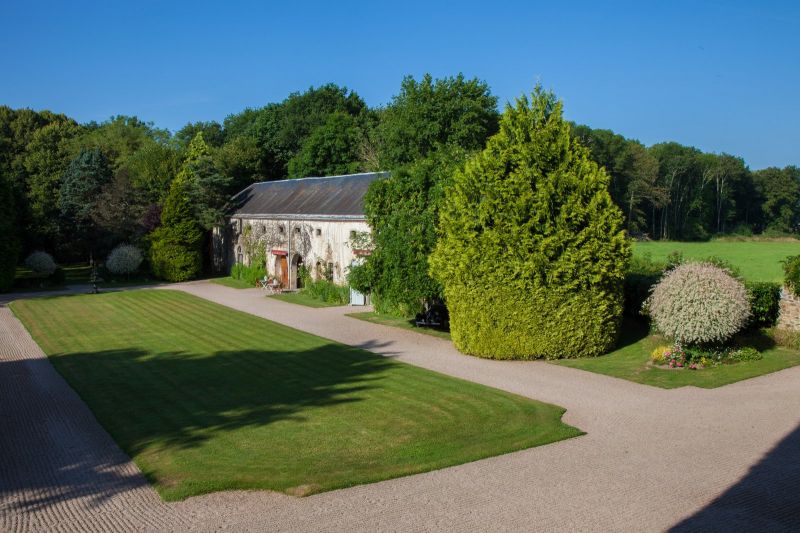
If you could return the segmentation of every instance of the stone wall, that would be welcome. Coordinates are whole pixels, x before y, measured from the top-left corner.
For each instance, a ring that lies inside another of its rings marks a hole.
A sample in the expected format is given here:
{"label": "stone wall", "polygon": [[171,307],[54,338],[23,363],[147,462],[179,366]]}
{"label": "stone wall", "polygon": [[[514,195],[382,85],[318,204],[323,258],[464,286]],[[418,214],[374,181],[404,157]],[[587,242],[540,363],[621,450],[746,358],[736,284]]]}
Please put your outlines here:
{"label": "stone wall", "polygon": [[780,313],[777,328],[793,331],[800,331],[800,299],[789,291],[784,287],[781,292],[780,307]]}
{"label": "stone wall", "polygon": [[281,278],[282,256],[286,256],[286,265],[290,270],[289,282],[290,288],[297,288],[297,270],[298,260],[315,277],[321,277],[323,271],[329,272],[334,282],[338,284],[345,284],[348,269],[358,256],[359,250],[354,250],[350,242],[354,234],[369,232],[370,228],[364,220],[300,219],[292,218],[272,219],[231,218],[226,231],[226,242],[219,248],[224,248],[228,271],[237,261],[249,265],[251,259],[247,253],[248,246],[245,241],[258,242],[266,249],[266,270],[269,275]]}

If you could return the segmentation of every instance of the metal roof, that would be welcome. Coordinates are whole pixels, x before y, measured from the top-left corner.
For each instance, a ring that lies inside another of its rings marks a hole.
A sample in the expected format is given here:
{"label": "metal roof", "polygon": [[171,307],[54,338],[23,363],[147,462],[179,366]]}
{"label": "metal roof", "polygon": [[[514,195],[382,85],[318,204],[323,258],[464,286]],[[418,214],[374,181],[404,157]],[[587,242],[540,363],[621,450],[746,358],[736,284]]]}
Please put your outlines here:
{"label": "metal roof", "polygon": [[372,181],[389,176],[389,172],[376,172],[326,177],[314,177],[254,183],[233,197],[232,201],[233,207],[228,216],[239,217],[268,218],[294,216],[300,218],[318,217],[325,218],[364,219],[363,197]]}

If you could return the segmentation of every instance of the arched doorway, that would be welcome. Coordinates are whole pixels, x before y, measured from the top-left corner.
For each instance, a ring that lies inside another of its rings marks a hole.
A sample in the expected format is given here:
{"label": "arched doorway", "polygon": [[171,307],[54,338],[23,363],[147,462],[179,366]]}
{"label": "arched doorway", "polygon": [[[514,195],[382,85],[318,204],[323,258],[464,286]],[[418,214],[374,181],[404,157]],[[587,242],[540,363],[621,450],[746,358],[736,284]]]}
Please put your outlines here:
{"label": "arched doorway", "polygon": [[303,288],[303,278],[304,262],[301,256],[297,254],[293,256],[292,263],[292,288],[299,289]]}

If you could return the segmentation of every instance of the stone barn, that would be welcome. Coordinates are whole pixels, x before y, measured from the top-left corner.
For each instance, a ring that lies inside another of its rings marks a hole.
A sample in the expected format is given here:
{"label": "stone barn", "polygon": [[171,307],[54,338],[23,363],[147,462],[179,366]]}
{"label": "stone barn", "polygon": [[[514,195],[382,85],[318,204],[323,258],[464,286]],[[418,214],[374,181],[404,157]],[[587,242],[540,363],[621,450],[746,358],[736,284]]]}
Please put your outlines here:
{"label": "stone barn", "polygon": [[316,177],[255,183],[234,196],[225,228],[215,233],[214,245],[217,269],[229,271],[236,262],[251,265],[253,261],[264,261],[268,274],[279,280],[284,288],[292,289],[302,288],[301,268],[317,279],[326,278],[338,284],[346,283],[347,268],[369,253],[367,243],[370,229],[366,222],[363,205],[365,193],[372,182],[389,176],[384,172],[323,177]]}

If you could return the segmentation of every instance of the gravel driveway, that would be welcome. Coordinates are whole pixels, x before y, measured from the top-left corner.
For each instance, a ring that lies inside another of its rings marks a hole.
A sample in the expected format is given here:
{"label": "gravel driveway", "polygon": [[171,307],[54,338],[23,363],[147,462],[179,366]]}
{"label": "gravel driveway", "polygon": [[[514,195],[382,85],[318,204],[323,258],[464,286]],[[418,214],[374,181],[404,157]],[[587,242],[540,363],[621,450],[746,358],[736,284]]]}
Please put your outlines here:
{"label": "gravel driveway", "polygon": [[121,452],[6,307],[0,307],[0,530],[220,530],[321,531],[432,530],[466,531],[509,530],[657,531],[662,530],[799,530],[800,522],[800,366],[710,391],[691,387],[664,390],[541,362],[498,362],[463,356],[442,339],[344,317],[352,308],[313,309],[265,298],[259,290],[237,290],[202,281],[173,286],[192,294],[337,341],[365,348],[401,361],[566,407],[565,421],[588,432],[582,437],[432,472],[300,498],[259,491],[215,493],[169,504],[161,502],[134,464]]}

